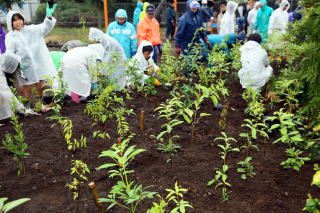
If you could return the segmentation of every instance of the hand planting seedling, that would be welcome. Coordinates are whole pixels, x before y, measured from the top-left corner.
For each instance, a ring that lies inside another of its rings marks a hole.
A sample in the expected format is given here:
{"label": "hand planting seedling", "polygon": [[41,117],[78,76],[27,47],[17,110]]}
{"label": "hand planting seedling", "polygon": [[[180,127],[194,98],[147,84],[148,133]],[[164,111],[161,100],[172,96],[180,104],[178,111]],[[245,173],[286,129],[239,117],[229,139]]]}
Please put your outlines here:
{"label": "hand planting seedling", "polygon": [[113,178],[117,177],[118,179],[117,183],[112,188],[106,199],[101,197],[98,201],[103,202],[111,203],[107,209],[107,210],[117,205],[124,208],[129,210],[131,213],[135,212],[137,207],[143,199],[151,199],[157,193],[148,191],[146,190],[150,187],[144,187],[135,183],[135,182],[130,180],[129,174],[135,172],[128,169],[130,162],[139,154],[145,151],[144,149],[135,149],[135,145],[129,146],[128,148],[128,144],[131,138],[130,136],[129,138],[124,140],[119,144],[114,144],[110,150],[102,152],[98,157],[107,157],[112,159],[114,163],[108,163],[104,164],[97,168],[97,170],[108,169],[109,177]]}
{"label": "hand planting seedling", "polygon": [[229,168],[227,164],[227,154],[230,152],[240,152],[239,148],[232,148],[232,146],[230,142],[237,142],[234,138],[228,137],[227,136],[225,132],[221,132],[221,133],[224,137],[219,137],[214,140],[220,140],[224,141],[225,145],[220,144],[217,146],[223,150],[220,152],[220,156],[223,161],[223,163],[222,168],[215,168],[216,172],[214,178],[207,183],[208,186],[215,185],[215,189],[222,187],[221,194],[221,201],[224,202],[228,200],[229,198],[229,193],[231,193],[227,190],[229,186],[231,189],[231,184],[227,181],[228,177],[227,172]]}

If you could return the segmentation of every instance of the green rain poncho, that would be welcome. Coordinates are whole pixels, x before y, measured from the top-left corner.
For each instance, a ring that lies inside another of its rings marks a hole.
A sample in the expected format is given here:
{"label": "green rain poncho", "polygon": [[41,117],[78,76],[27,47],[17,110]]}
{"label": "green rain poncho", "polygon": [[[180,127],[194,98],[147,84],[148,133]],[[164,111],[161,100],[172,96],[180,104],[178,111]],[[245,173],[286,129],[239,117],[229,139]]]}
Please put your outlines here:
{"label": "green rain poncho", "polygon": [[263,7],[260,8],[257,15],[256,20],[254,27],[254,29],[258,31],[258,32],[262,37],[264,43],[268,37],[268,32],[269,22],[272,12],[273,14],[273,10],[271,7],[267,6],[267,1],[265,0],[261,0],[259,1],[263,3]]}

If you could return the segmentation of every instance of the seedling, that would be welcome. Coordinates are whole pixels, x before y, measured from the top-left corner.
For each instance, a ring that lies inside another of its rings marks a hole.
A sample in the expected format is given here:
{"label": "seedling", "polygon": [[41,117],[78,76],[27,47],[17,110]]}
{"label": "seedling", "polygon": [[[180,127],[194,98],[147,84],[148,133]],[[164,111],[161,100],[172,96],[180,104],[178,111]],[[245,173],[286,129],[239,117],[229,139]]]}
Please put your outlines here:
{"label": "seedling", "polygon": [[112,159],[114,163],[108,163],[104,164],[97,168],[97,170],[108,169],[109,177],[111,178],[118,177],[119,179],[116,184],[112,188],[107,198],[100,198],[99,201],[104,202],[110,203],[110,204],[107,210],[117,205],[127,209],[132,213],[135,212],[137,207],[142,200],[147,199],[151,199],[156,193],[145,190],[150,187],[144,187],[135,183],[135,182],[130,180],[129,174],[135,172],[132,170],[128,170],[128,167],[131,161],[140,153],[146,151],[143,149],[135,149],[135,145],[128,147],[128,144],[131,138],[130,136],[128,139],[123,140],[121,144],[114,144],[110,150],[102,152],[98,157],[107,157]]}
{"label": "seedling", "polygon": [[221,193],[221,201],[224,202],[228,200],[229,198],[229,193],[227,189],[231,188],[231,184],[227,181],[228,177],[227,172],[229,168],[227,164],[227,154],[230,152],[240,152],[239,148],[232,148],[230,141],[231,142],[236,142],[235,138],[227,137],[226,133],[222,132],[220,133],[224,136],[223,137],[219,137],[214,140],[220,140],[224,141],[224,145],[220,144],[217,146],[222,149],[222,152],[220,152],[220,157],[222,158],[223,162],[222,168],[215,168],[216,172],[215,173],[215,177],[211,180],[209,181],[207,185],[210,186],[214,184],[216,189],[220,187],[222,188]]}
{"label": "seedling", "polygon": [[15,134],[15,135],[8,133],[5,134],[5,140],[2,141],[2,145],[4,145],[0,148],[7,150],[13,154],[13,160],[16,161],[18,169],[18,175],[24,175],[26,171],[25,166],[24,159],[26,159],[30,154],[26,151],[28,146],[25,142],[25,136],[22,128],[23,124],[19,122],[19,116],[18,116],[16,111],[17,107],[17,102],[13,99],[11,103],[11,107],[14,114],[12,115],[10,123],[14,126]]}
{"label": "seedling", "polygon": [[263,98],[259,92],[249,87],[243,92],[242,97],[247,103],[248,105],[247,109],[244,111],[248,114],[252,116],[258,120],[262,120],[262,116],[264,115],[265,107],[264,109]]}
{"label": "seedling", "polygon": [[301,157],[300,155],[304,153],[301,150],[297,149],[296,150],[294,146],[293,148],[289,148],[285,151],[289,157],[286,161],[282,161],[281,164],[284,168],[291,168],[297,171],[300,171],[301,167],[303,166],[305,162],[311,160],[309,157]]}
{"label": "seedling", "polygon": [[169,193],[168,194],[165,199],[158,195],[158,198],[159,196],[160,200],[159,204],[154,202],[153,203],[153,207],[146,212],[149,213],[165,213],[166,211],[166,207],[173,201],[176,207],[175,207],[169,212],[174,213],[185,213],[187,208],[193,208],[189,202],[184,200],[184,195],[182,195],[188,191],[189,190],[182,188],[181,189],[176,181],[174,188],[175,189],[167,189],[165,190]]}
{"label": "seedling", "polygon": [[196,88],[193,92],[195,96],[195,99],[192,106],[188,107],[183,106],[179,106],[181,110],[179,112],[183,117],[186,122],[190,125],[191,129],[191,143],[193,143],[195,129],[201,118],[208,116],[212,115],[211,114],[207,113],[199,113],[199,111],[201,107],[201,105],[206,98],[211,98],[215,105],[218,103],[217,98],[218,97],[219,98],[218,93],[217,95],[216,91],[211,88],[208,88],[198,84],[195,84]]}
{"label": "seedling", "polygon": [[71,169],[71,173],[69,174],[76,176],[70,184],[66,184],[66,188],[68,188],[70,192],[71,191],[72,191],[74,200],[78,199],[77,207],[76,213],[77,211],[78,213],[79,205],[79,200],[78,198],[80,197],[80,185],[85,183],[84,181],[88,182],[86,175],[90,173],[90,171],[86,163],[85,163],[80,160],[72,160],[72,164],[73,166]]}
{"label": "seedling", "polygon": [[241,178],[245,180],[249,177],[253,178],[256,174],[253,170],[254,170],[254,168],[251,163],[252,158],[253,157],[249,156],[243,161],[241,161],[236,164],[241,166],[241,168],[238,168],[237,171],[239,173],[241,173]]}
{"label": "seedling", "polygon": [[[178,121],[179,111],[175,108],[178,106],[182,106],[182,103],[179,96],[173,95],[173,98],[166,102],[166,104],[162,104],[155,110],[160,112],[158,113],[160,114],[159,118],[164,118],[166,119],[166,123],[161,126],[163,130],[163,131],[159,133],[156,137],[157,140],[161,142],[158,147],[157,149],[163,152],[168,153],[168,159],[167,163],[170,162],[172,163],[172,158],[173,160],[174,154],[182,147],[176,144],[175,144],[173,140],[179,138],[179,136],[177,135],[172,135],[173,129],[184,122],[179,120]],[[168,142],[164,144],[163,143],[163,142]]]}

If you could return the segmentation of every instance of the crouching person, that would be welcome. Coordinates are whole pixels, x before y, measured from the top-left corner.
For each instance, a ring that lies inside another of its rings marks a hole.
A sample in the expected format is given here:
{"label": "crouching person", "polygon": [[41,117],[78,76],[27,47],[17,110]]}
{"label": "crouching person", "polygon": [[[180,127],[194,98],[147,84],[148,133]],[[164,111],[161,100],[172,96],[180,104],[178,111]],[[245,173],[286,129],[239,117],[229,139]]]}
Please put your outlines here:
{"label": "crouching person", "polygon": [[9,87],[6,80],[4,72],[9,73],[13,73],[18,69],[20,62],[20,57],[16,55],[12,54],[5,54],[0,56],[0,121],[11,117],[14,113],[14,111],[16,111],[22,114],[35,114],[31,109],[27,109],[23,106],[12,92]]}
{"label": "crouching person", "polygon": [[136,76],[139,81],[140,84],[144,85],[148,79],[153,79],[154,82],[153,82],[155,86],[159,86],[160,82],[155,78],[156,74],[160,71],[159,67],[154,63],[153,59],[154,49],[151,43],[147,41],[143,40],[140,44],[138,48],[137,53],[133,56],[132,60],[129,64],[129,66],[133,67],[133,70],[135,70],[135,73],[131,74],[129,82],[131,83],[134,82],[133,75]]}
{"label": "crouching person", "polygon": [[92,44],[86,47],[77,47],[66,52],[63,57],[61,61],[61,69],[63,74],[62,80],[66,83],[66,94],[71,96],[72,100],[78,103],[82,100],[85,101],[87,97],[91,94],[91,90],[94,86],[95,81],[92,74],[97,70],[97,65],[101,62],[104,53],[104,49],[102,45],[98,44]]}
{"label": "crouching person", "polygon": [[273,70],[271,66],[269,66],[268,56],[266,51],[262,48],[261,44],[262,40],[261,36],[258,34],[251,34],[248,39],[248,42],[240,48],[241,53],[241,57],[242,69],[238,73],[242,87],[245,88],[251,87],[252,89],[260,91],[260,88],[264,86],[271,76]]}

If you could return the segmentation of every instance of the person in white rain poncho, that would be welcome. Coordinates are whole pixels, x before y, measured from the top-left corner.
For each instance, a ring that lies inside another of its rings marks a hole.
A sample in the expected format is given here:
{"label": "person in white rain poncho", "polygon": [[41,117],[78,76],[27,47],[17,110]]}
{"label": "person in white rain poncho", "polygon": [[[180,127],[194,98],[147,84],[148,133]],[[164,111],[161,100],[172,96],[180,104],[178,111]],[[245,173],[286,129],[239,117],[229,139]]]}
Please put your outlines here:
{"label": "person in white rain poncho", "polygon": [[247,20],[248,24],[247,33],[248,36],[253,33],[253,28],[255,24],[256,19],[258,11],[260,8],[262,6],[260,1],[257,1],[254,6],[255,7],[251,9],[248,14]]}
{"label": "person in white rain poncho", "polygon": [[[140,83],[143,85],[147,79],[151,76],[153,76],[159,71],[159,67],[155,64],[152,57],[153,55],[153,47],[151,43],[147,41],[143,40],[140,44],[137,51],[136,55],[134,56],[133,57],[129,64],[129,66],[131,66],[135,68],[136,72],[134,75],[140,80],[139,84]],[[154,82],[155,86],[160,84],[158,80],[154,78]],[[145,74],[145,72],[149,72],[150,76]],[[133,81],[132,77],[130,80]]]}
{"label": "person in white rain poncho", "polygon": [[75,102],[80,101],[79,96],[86,97],[90,95],[91,91],[92,83],[94,83],[93,73],[97,70],[97,64],[101,61],[104,54],[104,49],[102,45],[98,44],[92,44],[86,47],[77,47],[70,50],[64,55],[61,61],[61,69],[63,73],[62,79],[66,84],[67,88],[66,89],[66,94],[72,97]]}
{"label": "person in white rain poncho", "polygon": [[7,49],[7,53],[12,53],[21,57],[21,68],[23,71],[17,77],[19,83],[23,88],[23,97],[30,101],[33,86],[36,86],[39,96],[42,96],[42,83],[39,81],[54,77],[56,74],[56,70],[43,37],[49,33],[54,28],[56,21],[52,16],[47,16],[42,24],[25,26],[25,19],[23,15],[14,11],[10,11],[7,15],[7,27],[9,31],[5,41]]}
{"label": "person in white rain poncho", "polygon": [[227,4],[226,11],[221,21],[221,24],[219,34],[220,35],[224,36],[231,33],[235,34],[236,25],[235,12],[237,9],[238,5],[236,2],[230,1]]}
{"label": "person in white rain poncho", "polygon": [[[105,64],[107,69],[103,69],[103,74],[104,74],[113,81],[117,85],[113,85],[118,89],[123,89],[125,86],[127,79],[125,72],[126,68],[127,58],[124,51],[122,47],[118,42],[118,41],[113,38],[110,36],[104,33],[100,30],[95,28],[90,28],[89,36],[89,40],[92,41],[99,41],[104,48],[105,51],[102,60]],[[108,66],[112,67],[115,66],[115,69],[109,69],[108,70]],[[110,70],[112,70],[112,73],[109,73]]]}
{"label": "person in white rain poncho", "polygon": [[251,34],[248,39],[248,42],[240,48],[241,53],[241,57],[242,69],[238,73],[242,87],[245,88],[251,87],[252,89],[260,91],[260,88],[264,86],[269,79],[272,74],[272,68],[269,64],[267,52],[264,50],[260,44],[263,40],[259,34]]}
{"label": "person in white rain poncho", "polygon": [[[24,106],[20,103],[16,97],[12,92],[8,85],[5,77],[4,72],[8,73],[12,73],[16,71],[19,65],[20,61],[20,57],[16,55],[7,53],[3,55],[0,55],[0,120],[3,120],[9,118],[13,115],[12,107],[15,107],[18,112],[23,113],[25,110]],[[28,111],[31,112],[30,108]]]}
{"label": "person in white rain poncho", "polygon": [[288,26],[289,16],[288,12],[287,12],[290,7],[290,5],[288,1],[286,0],[282,0],[280,4],[280,7],[273,12],[270,18],[268,33],[271,34],[278,33],[282,34],[286,33]]}

